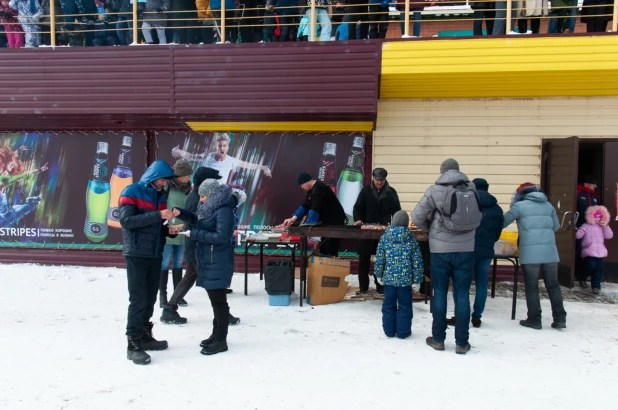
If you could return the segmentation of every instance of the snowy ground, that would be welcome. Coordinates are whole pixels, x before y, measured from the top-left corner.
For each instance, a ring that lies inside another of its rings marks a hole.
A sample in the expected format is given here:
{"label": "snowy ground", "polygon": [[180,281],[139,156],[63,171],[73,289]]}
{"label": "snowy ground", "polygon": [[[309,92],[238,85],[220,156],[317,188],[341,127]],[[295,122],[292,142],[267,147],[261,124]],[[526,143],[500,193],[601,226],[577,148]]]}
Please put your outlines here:
{"label": "snowy ground", "polygon": [[[381,331],[380,301],[352,301],[326,306],[299,308],[297,299],[288,307],[271,307],[256,274],[250,278],[250,296],[242,296],[242,275],[235,276],[230,303],[233,314],[242,318],[240,326],[230,328],[229,352],[209,357],[200,355],[199,342],[209,334],[212,315],[205,290],[193,289],[188,296],[189,306],[180,310],[190,321],[184,326],[159,324],[160,309],[155,309],[155,337],[168,340],[170,349],[152,353],[152,364],[138,367],[127,360],[124,333],[127,303],[126,279],[123,270],[105,268],[43,267],[32,265],[0,265],[3,295],[0,301],[0,408],[12,409],[310,409],[391,409],[395,408],[460,409],[616,409],[616,399],[612,392],[618,376],[618,314],[616,305],[566,302],[568,330],[560,332],[550,328],[549,302],[543,299],[544,330],[525,329],[510,319],[510,298],[489,299],[481,329],[471,329],[472,351],[463,357],[455,354],[452,328],[448,332],[446,352],[433,351],[425,343],[431,324],[428,304],[414,303],[413,336],[407,340],[387,339]],[[518,320],[525,316],[525,302],[518,303]],[[617,286],[606,286],[607,292],[618,292]]]}

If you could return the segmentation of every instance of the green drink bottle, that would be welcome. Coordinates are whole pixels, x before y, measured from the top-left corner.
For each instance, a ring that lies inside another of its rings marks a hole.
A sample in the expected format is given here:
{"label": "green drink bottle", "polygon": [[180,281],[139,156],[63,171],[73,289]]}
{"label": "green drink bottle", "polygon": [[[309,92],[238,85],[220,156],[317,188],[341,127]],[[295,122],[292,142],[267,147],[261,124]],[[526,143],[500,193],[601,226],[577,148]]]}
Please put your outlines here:
{"label": "green drink bottle", "polygon": [[353,208],[359,194],[363,187],[363,183],[364,171],[363,166],[365,158],[364,146],[365,144],[365,138],[361,136],[354,137],[352,149],[347,161],[346,167],[341,174],[337,186],[337,196],[345,212],[348,225],[354,225],[353,214]]}
{"label": "green drink bottle", "polygon": [[86,202],[87,214],[85,222],[84,231],[87,238],[94,242],[100,242],[106,239],[108,234],[107,217],[110,200],[110,190],[108,160],[108,142],[98,142],[93,169],[92,175],[88,184],[86,195]]}

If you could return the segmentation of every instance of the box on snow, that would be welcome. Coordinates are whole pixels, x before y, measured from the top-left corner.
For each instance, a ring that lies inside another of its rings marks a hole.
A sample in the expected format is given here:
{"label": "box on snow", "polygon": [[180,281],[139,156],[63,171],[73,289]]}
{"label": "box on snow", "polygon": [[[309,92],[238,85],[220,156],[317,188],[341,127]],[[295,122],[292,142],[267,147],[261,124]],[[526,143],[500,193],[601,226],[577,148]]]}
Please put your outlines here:
{"label": "box on snow", "polygon": [[343,300],[348,288],[348,282],[344,280],[350,271],[350,262],[342,259],[317,257],[314,256],[309,259],[307,290],[307,302],[312,305],[320,305],[337,303]]}
{"label": "box on snow", "polygon": [[270,307],[271,306],[288,306],[290,303],[290,296],[289,294],[287,295],[269,295],[268,297]]}

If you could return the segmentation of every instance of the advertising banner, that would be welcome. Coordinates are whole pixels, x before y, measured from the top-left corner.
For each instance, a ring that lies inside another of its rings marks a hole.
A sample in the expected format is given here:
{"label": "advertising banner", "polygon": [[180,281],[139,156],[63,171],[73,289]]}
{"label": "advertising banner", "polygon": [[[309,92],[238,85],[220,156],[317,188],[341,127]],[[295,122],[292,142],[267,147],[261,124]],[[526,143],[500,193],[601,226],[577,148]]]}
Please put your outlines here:
{"label": "advertising banner", "polygon": [[123,188],[141,176],[146,167],[146,137],[144,133],[0,133],[0,246],[17,246],[83,249],[122,249],[122,239],[117,210],[117,200]]}
{"label": "advertising banner", "polygon": [[352,223],[352,208],[363,185],[365,156],[365,136],[361,133],[283,133],[245,132],[231,133],[196,132],[192,133],[157,133],[157,157],[172,164],[179,158],[187,159],[195,170],[200,166],[217,169],[223,177],[221,181],[245,191],[247,195],[246,202],[239,207],[240,227],[239,244],[244,234],[270,229],[290,217],[295,209],[303,203],[306,194],[295,181],[298,173],[305,172],[329,185],[337,195],[348,217],[348,223]]}

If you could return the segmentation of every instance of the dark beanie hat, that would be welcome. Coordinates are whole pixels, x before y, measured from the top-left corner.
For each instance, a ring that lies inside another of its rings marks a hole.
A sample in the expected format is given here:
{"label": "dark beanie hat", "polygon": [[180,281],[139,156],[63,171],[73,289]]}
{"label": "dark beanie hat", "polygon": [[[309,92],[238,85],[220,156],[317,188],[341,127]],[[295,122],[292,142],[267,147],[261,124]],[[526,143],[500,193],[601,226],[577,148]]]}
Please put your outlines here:
{"label": "dark beanie hat", "polygon": [[307,173],[300,173],[297,178],[297,182],[300,186],[301,185],[312,180],[312,177]]}
{"label": "dark beanie hat", "polygon": [[474,183],[477,190],[488,191],[489,185],[485,179],[481,178],[475,178],[472,182]]}

